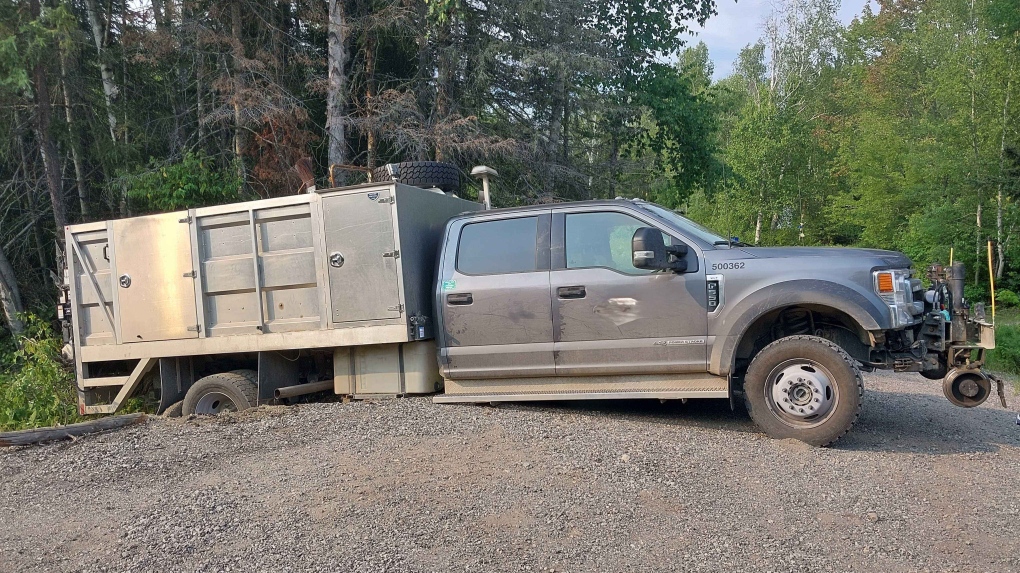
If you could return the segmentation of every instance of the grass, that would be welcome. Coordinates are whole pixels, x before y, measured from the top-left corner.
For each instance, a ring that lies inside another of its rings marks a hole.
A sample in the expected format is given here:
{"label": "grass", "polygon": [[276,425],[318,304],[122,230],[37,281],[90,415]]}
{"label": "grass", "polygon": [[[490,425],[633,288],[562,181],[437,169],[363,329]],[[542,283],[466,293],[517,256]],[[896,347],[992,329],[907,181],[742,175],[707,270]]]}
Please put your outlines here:
{"label": "grass", "polygon": [[996,332],[996,348],[988,352],[987,368],[1002,375],[1013,382],[1015,388],[1020,392],[1020,308],[997,309],[995,320]]}

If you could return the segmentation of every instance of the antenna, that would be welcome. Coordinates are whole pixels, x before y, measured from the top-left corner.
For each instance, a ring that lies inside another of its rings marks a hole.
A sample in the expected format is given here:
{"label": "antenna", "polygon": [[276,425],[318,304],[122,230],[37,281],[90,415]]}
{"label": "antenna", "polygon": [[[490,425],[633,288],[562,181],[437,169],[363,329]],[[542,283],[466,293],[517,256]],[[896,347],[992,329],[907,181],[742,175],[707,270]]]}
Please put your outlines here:
{"label": "antenna", "polygon": [[489,186],[489,178],[498,176],[498,172],[494,169],[481,165],[473,168],[471,172],[471,175],[481,178],[483,187],[482,200],[485,210],[492,209],[491,204]]}

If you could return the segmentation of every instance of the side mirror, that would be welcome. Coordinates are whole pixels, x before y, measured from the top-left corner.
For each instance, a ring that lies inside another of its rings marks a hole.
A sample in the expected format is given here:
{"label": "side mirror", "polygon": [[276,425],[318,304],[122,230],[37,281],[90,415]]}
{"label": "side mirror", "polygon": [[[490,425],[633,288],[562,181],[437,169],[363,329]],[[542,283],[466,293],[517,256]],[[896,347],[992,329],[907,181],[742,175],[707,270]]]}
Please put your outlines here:
{"label": "side mirror", "polygon": [[675,247],[666,247],[663,238],[662,232],[657,229],[647,227],[643,227],[636,230],[632,239],[632,262],[635,268],[657,270],[668,269],[680,272],[686,271],[687,265],[685,260],[670,261],[670,254],[682,256],[688,251],[686,245],[679,245]]}

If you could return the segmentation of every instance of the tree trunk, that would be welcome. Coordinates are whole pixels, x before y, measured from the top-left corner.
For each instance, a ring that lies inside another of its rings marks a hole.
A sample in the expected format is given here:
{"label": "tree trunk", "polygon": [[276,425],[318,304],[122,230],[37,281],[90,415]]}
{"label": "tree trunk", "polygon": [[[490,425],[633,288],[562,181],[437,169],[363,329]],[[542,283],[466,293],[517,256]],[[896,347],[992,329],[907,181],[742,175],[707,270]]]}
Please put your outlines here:
{"label": "tree trunk", "polygon": [[242,74],[242,69],[243,46],[241,36],[242,29],[240,0],[235,0],[231,6],[231,31],[234,44],[234,86],[233,103],[234,125],[234,152],[237,169],[237,175],[243,186],[245,179],[245,167],[243,157],[243,136],[241,95],[243,79]]}
{"label": "tree trunk", "polygon": [[567,165],[569,160],[569,143],[570,121],[570,91],[564,80],[562,99],[563,98],[562,140],[562,155],[561,160],[564,165]]}
{"label": "tree trunk", "polygon": [[[47,71],[44,62],[41,61],[34,66],[33,73],[35,102],[36,106],[35,121],[35,130],[39,144],[58,237],[62,237],[62,231],[67,223],[63,202],[62,181],[62,171],[56,146],[50,132],[52,113]],[[40,7],[39,0],[32,0],[30,6],[33,18],[38,19],[40,15]]]}
{"label": "tree trunk", "polygon": [[552,97],[550,119],[548,130],[548,139],[546,147],[548,158],[550,162],[555,161],[563,148],[563,126],[562,122],[564,114],[565,102],[562,96],[565,89],[565,73],[561,66],[557,66],[552,88]]}
{"label": "tree trunk", "polygon": [[205,113],[203,100],[204,96],[204,68],[205,62],[204,57],[200,52],[196,57],[196,99],[198,144],[199,148],[203,148],[205,138],[204,121]]}
{"label": "tree trunk", "polygon": [[79,147],[80,143],[75,127],[72,102],[68,82],[67,70],[68,66],[66,53],[62,49],[60,55],[61,77],[61,84],[64,102],[65,116],[69,133],[70,147],[75,174],[76,188],[79,200],[82,220],[88,220],[90,216],[84,174]]}
{"label": "tree trunk", "polygon": [[982,203],[983,199],[981,190],[980,165],[980,157],[977,134],[976,109],[976,54],[978,43],[975,20],[975,5],[974,0],[970,0],[970,13],[968,25],[969,32],[973,40],[969,61],[970,89],[970,124],[971,140],[974,157],[974,166],[971,175],[978,188],[978,204],[976,212],[976,255],[974,283],[979,284],[982,255]]}
{"label": "tree trunk", "polygon": [[[996,215],[997,235],[997,262],[995,270],[995,276],[998,281],[1002,279],[1006,263],[1005,254],[1005,240],[1003,227],[1004,207],[1003,188],[1005,164],[1005,158],[1007,147],[1006,143],[1009,117],[1009,107],[1011,96],[1013,62],[1011,58],[1009,74],[1007,78],[1002,117],[1002,130],[1000,142],[999,165],[999,175],[997,185],[997,210]],[[1015,48],[1020,31],[1014,34],[1014,48]]]}
{"label": "tree trunk", "polygon": [[[330,165],[346,164],[345,115],[346,94],[347,34],[343,0],[329,0],[328,9],[328,76],[327,109],[328,159]],[[337,173],[336,184],[341,187],[347,181],[343,171]]]}
{"label": "tree trunk", "polygon": [[[620,148],[617,132],[614,128],[611,132],[611,137],[609,163],[609,197],[616,198],[616,186]],[[589,197],[592,191],[589,188]]]}
{"label": "tree trunk", "polygon": [[[370,32],[365,45],[365,79],[366,89],[365,100],[366,110],[368,114],[374,114],[374,99],[376,95],[375,76],[377,57],[377,39],[374,33]],[[377,135],[375,129],[370,126],[367,132],[367,157],[366,166],[371,169],[375,167],[377,152]]]}
{"label": "tree trunk", "polygon": [[156,25],[157,30],[161,30],[164,26],[164,15],[163,4],[162,0],[151,0],[151,5],[152,5],[154,21]]}
{"label": "tree trunk", "polygon": [[16,338],[24,331],[24,325],[19,316],[23,309],[22,302],[13,269],[1,248],[0,251],[0,308],[12,334]]}
{"label": "tree trunk", "polygon": [[[37,178],[31,171],[33,164],[29,162],[23,135],[19,133],[17,137],[21,161],[24,171],[27,191],[24,195],[27,201],[24,208],[31,214],[32,226],[31,234],[35,243],[38,268],[42,269],[48,267],[48,258],[42,244],[39,225],[34,224],[41,219],[36,204],[37,187],[31,182]],[[17,109],[14,109],[14,116],[16,125],[21,126],[21,121]]]}
{"label": "tree trunk", "polygon": [[[437,66],[435,112],[434,121],[435,125],[445,122],[455,113],[454,85],[455,81],[455,51],[452,22],[448,19],[445,23],[441,24],[435,43],[437,47]],[[448,161],[446,151],[438,138],[435,144],[435,161]]]}
{"label": "tree trunk", "polygon": [[759,191],[759,207],[757,212],[755,229],[754,244],[759,246],[761,239],[761,235],[764,215],[763,211],[764,205],[764,190]]}
{"label": "tree trunk", "polygon": [[976,259],[974,271],[974,284],[978,284],[980,280],[980,272],[982,256],[982,241],[983,237],[982,228],[982,207],[980,193],[979,194],[979,201],[976,212],[976,240],[975,244],[976,252]]}
{"label": "tree trunk", "polygon": [[106,58],[107,36],[104,31],[95,0],[86,0],[86,11],[97,52],[102,81],[105,105],[107,113],[107,119],[111,141],[116,141],[116,132],[117,122],[114,109],[114,102],[119,92],[116,86],[112,70]]}

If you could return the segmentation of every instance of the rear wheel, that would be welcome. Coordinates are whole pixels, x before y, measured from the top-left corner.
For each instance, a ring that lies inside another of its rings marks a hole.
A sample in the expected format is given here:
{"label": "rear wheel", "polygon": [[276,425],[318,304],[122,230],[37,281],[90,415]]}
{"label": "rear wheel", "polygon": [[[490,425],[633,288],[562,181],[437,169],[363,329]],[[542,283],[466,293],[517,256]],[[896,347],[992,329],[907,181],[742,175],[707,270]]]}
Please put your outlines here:
{"label": "rear wheel", "polygon": [[817,446],[830,445],[851,429],[859,414],[863,393],[863,378],[853,359],[837,345],[828,340],[813,336],[791,336],[772,342],[755,356],[746,374],[744,388],[746,405],[753,420],[768,436],[775,438],[792,438]]}
{"label": "rear wheel", "polygon": [[215,415],[225,412],[244,410],[258,405],[258,395],[257,376],[255,372],[250,370],[238,370],[229,372],[214,374],[198,380],[188,391],[183,403],[182,411],[184,415],[196,414],[203,415]]}

